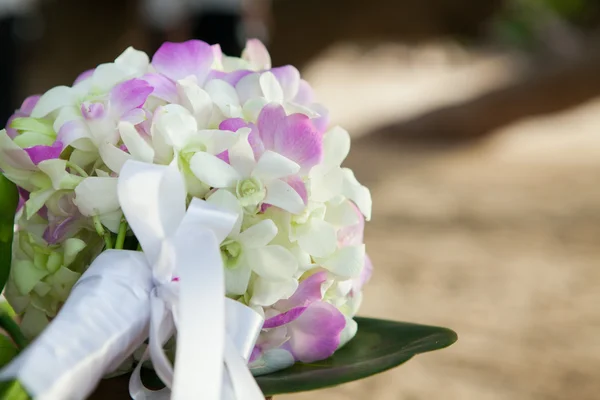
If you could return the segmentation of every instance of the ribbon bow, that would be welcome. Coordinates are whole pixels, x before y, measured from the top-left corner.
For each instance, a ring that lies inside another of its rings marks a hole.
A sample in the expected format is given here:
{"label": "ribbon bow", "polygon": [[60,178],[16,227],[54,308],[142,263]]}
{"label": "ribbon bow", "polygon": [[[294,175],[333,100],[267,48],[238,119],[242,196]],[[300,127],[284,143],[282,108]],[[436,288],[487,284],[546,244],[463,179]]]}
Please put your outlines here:
{"label": "ribbon bow", "polygon": [[[122,170],[118,184],[119,202],[129,225],[137,237],[152,271],[154,286],[151,295],[149,346],[133,374],[130,383],[130,393],[135,400],[168,397],[168,388],[172,390],[172,399],[212,399],[219,400],[223,398],[256,400],[264,398],[246,365],[262,326],[263,319],[252,309],[225,297],[224,275],[220,244],[228,235],[238,217],[194,197],[186,211],[186,190],[178,169],[132,161],[127,163]],[[143,387],[140,377],[141,364],[149,356],[157,374],[165,384],[167,390],[153,392]],[[175,371],[163,350],[165,343],[173,334],[177,327],[177,345]],[[224,364],[229,374],[223,375]]]}
{"label": "ribbon bow", "polygon": [[[220,245],[238,218],[199,199],[193,199],[186,211],[186,193],[183,180],[176,168],[128,161],[122,169],[118,184],[118,196],[125,216],[141,245],[143,252],[121,250],[105,250],[81,277],[57,316],[41,335],[0,372],[0,380],[17,379],[35,400],[73,400],[86,398],[105,374],[114,371],[149,336],[149,345],[142,360],[150,357],[157,373],[167,387],[159,391],[150,391],[143,386],[139,375],[142,362],[138,364],[130,381],[130,393],[135,400],[166,399],[183,400],[263,400],[263,395],[246,365],[264,320],[249,307],[225,297],[223,264],[220,254]],[[164,343],[177,329],[176,361],[174,369],[163,350]]]}

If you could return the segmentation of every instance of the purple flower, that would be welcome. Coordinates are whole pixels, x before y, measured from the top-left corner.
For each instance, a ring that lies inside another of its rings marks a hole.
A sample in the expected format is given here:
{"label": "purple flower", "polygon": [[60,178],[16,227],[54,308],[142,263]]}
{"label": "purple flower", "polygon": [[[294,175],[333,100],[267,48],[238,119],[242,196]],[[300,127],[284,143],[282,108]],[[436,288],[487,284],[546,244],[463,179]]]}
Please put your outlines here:
{"label": "purple flower", "polygon": [[182,43],[175,43],[167,42],[162,45],[153,56],[151,64],[157,72],[148,74],[143,77],[154,89],[153,95],[163,100],[170,102],[176,102],[177,98],[176,83],[177,81],[191,76],[195,78],[198,84],[201,85],[205,82],[210,72],[214,57],[214,49],[207,43],[197,40],[190,40]]}
{"label": "purple flower", "polygon": [[[336,307],[323,301],[322,286],[327,279],[327,272],[319,271],[302,281],[294,294],[288,300],[281,300],[274,305],[272,312],[279,312],[266,320],[263,326],[264,329],[285,329],[288,340],[282,344],[282,348],[290,352],[296,361],[311,362],[327,358],[333,354],[340,344],[340,335],[346,324],[345,317]],[[255,357],[272,347],[267,342],[259,345],[255,352]]]}

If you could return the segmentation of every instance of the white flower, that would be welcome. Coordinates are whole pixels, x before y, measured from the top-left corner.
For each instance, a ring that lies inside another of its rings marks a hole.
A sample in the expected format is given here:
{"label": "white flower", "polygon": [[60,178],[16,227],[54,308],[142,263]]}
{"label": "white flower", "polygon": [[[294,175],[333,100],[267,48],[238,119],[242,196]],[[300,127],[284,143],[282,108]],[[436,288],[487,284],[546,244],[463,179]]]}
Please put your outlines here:
{"label": "white flower", "polygon": [[225,188],[235,193],[242,207],[257,210],[260,205],[264,203],[276,206],[292,213],[301,213],[305,206],[301,196],[287,183],[281,179],[295,174],[301,169],[298,164],[272,151],[266,151],[256,162],[248,140],[250,129],[243,128],[237,131],[239,139],[229,150],[229,158],[230,164],[217,157],[206,152],[198,152],[190,159],[190,167],[195,176],[203,182],[214,188]]}

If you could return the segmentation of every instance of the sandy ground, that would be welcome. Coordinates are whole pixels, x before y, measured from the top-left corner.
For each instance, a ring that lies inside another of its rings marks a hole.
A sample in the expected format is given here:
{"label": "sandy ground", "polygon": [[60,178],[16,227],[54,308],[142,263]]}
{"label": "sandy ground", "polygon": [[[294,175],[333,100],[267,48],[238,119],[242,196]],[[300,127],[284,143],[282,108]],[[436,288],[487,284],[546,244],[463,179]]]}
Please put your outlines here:
{"label": "sandy ground", "polygon": [[[437,399],[485,400],[508,399],[597,399],[599,395],[600,342],[599,283],[600,189],[596,181],[600,163],[600,101],[562,114],[514,124],[483,143],[446,151],[411,150],[365,137],[355,141],[348,163],[360,179],[372,188],[375,215],[367,228],[366,243],[377,270],[367,289],[361,315],[447,326],[459,332],[459,341],[449,349],[417,357],[401,367],[369,379],[318,392],[278,397],[282,400],[325,399],[332,400],[353,399],[404,400]],[[318,91],[334,111],[334,119],[353,128],[353,135],[362,136],[374,123],[372,117],[391,118],[396,107],[404,118],[438,103],[446,103],[470,96],[506,80],[511,63],[468,63],[468,69],[480,71],[467,86],[450,94],[442,90],[465,76],[465,69],[437,68],[441,72],[421,81],[402,75],[402,67],[388,56],[375,63],[361,62],[348,66],[349,54],[320,61],[320,68],[309,70]],[[347,99],[370,92],[363,109]],[[439,93],[427,98],[434,81],[438,83]],[[336,82],[325,79],[331,71],[337,71]],[[388,69],[386,77],[376,72]],[[382,86],[386,79],[391,86]]]}

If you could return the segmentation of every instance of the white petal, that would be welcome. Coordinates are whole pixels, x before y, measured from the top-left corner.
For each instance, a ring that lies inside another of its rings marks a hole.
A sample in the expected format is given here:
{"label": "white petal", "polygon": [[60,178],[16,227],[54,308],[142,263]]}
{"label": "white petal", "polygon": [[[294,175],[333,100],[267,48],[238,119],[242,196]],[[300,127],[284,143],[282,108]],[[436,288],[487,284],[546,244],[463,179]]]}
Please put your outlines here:
{"label": "white petal", "polygon": [[323,144],[324,154],[323,161],[326,165],[333,166],[340,166],[347,156],[350,150],[350,136],[347,131],[338,126],[337,126],[326,132],[323,138]]}
{"label": "white petal", "polygon": [[272,72],[268,71],[261,74],[259,80],[261,89],[265,98],[270,102],[282,103],[284,99],[284,95],[283,90],[281,86]]}
{"label": "white petal", "polygon": [[160,130],[163,137],[165,137],[168,144],[172,145],[176,149],[182,149],[195,134],[197,131],[197,124],[195,119],[186,108],[175,104],[170,104],[163,107],[161,111],[157,116],[152,126],[156,125],[156,129]]}
{"label": "white petal", "polygon": [[314,260],[328,270],[341,278],[355,278],[359,276],[364,265],[365,249],[365,244],[362,245],[345,247],[339,250],[333,255],[325,259],[320,259]]}
{"label": "white petal", "polygon": [[233,268],[225,268],[225,275],[226,295],[243,295],[247,290],[251,274],[251,270],[245,266],[241,265]]}
{"label": "white petal", "polygon": [[268,101],[263,97],[255,97],[257,98],[252,98],[245,102],[243,106],[243,111],[244,119],[248,121],[256,123],[258,117],[264,106],[268,104]]}
{"label": "white petal", "polygon": [[304,210],[305,205],[300,195],[287,183],[277,179],[267,183],[265,186],[267,190],[267,194],[263,202],[280,208],[294,214],[299,214]]}
{"label": "white petal", "polygon": [[343,197],[343,201],[335,204],[331,203],[331,202],[327,204],[325,220],[338,227],[351,226],[359,223],[359,217],[356,212],[350,201],[344,198]]}
{"label": "white petal", "polygon": [[272,305],[280,300],[289,298],[296,290],[298,286],[298,281],[294,278],[283,280],[271,280],[259,277],[254,281],[252,290],[253,294],[249,304],[253,305],[267,307]]}
{"label": "white petal", "polygon": [[210,130],[199,130],[190,140],[187,145],[192,146],[201,144],[201,145],[205,146],[208,153],[217,155],[231,148],[238,140],[238,136],[236,133],[229,131],[212,129]]}
{"label": "white petal", "polygon": [[102,92],[107,92],[111,89],[118,83],[122,82],[134,76],[134,72],[123,67],[123,66],[113,63],[100,64],[95,70],[91,78],[91,90]]}
{"label": "white petal", "polygon": [[308,223],[299,227],[297,233],[298,237],[297,242],[303,250],[315,257],[326,257],[334,253],[337,247],[337,236],[335,227],[326,221],[313,218]]}
{"label": "white petal", "polygon": [[67,106],[61,108],[54,122],[53,127],[55,132],[59,132],[61,127],[67,122],[78,119],[84,119],[79,108],[75,106]]}
{"label": "white petal", "polygon": [[340,335],[340,341],[338,349],[342,347],[350,341],[356,335],[358,328],[358,324],[351,318],[345,316],[346,320],[346,325],[342,331]]}
{"label": "white petal", "polygon": [[219,189],[213,193],[207,198],[207,202],[223,208],[223,209],[228,210],[239,216],[234,226],[231,231],[231,236],[236,236],[240,231],[241,226],[243,219],[243,211],[241,207],[237,198],[232,193],[227,190],[223,189]]}
{"label": "white petal", "polygon": [[[152,146],[155,152],[155,157],[157,162],[161,164],[168,164],[172,161],[173,157],[173,149],[170,143],[170,139],[164,131],[153,121],[151,126]],[[157,113],[162,112],[158,110],[155,114],[155,120],[157,117]]]}
{"label": "white petal", "polygon": [[211,187],[220,188],[234,187],[240,178],[240,176],[236,170],[229,164],[213,155],[203,152],[198,152],[190,159],[190,168],[197,178]]}
{"label": "white petal", "polygon": [[123,215],[123,213],[119,210],[107,213],[100,215],[99,219],[103,226],[104,226],[110,231],[114,233],[118,233]]}
{"label": "white petal", "polygon": [[132,159],[132,156],[124,151],[109,143],[106,143],[99,146],[99,150],[100,156],[105,165],[111,170],[117,173],[119,173],[124,165],[128,160]]}
{"label": "white petal", "polygon": [[75,189],[75,197],[74,202],[77,206],[82,214],[86,216],[91,216],[103,214],[115,211],[119,209],[119,203],[117,193],[117,178],[90,177],[83,180]]}
{"label": "white petal", "polygon": [[148,163],[152,163],[154,158],[154,150],[150,144],[145,140],[135,128],[134,125],[128,122],[119,122],[118,128],[123,142],[132,156],[137,160]]}
{"label": "white petal", "polygon": [[257,248],[265,246],[273,240],[277,234],[278,228],[272,220],[266,219],[244,230],[238,237],[239,242],[242,243],[245,248]]}
{"label": "white petal", "polygon": [[51,178],[53,188],[56,190],[73,190],[83,179],[82,177],[70,174],[66,171],[66,160],[58,159],[51,159],[42,161],[38,164],[38,168]]}
{"label": "white petal", "polygon": [[271,68],[271,59],[270,55],[268,51],[262,42],[256,39],[251,39],[246,42],[246,46],[242,53],[242,58],[250,63],[251,68],[255,70],[265,70]]}
{"label": "white petal", "polygon": [[212,114],[213,102],[208,93],[201,88],[194,82],[190,79],[185,79],[177,82],[177,90],[183,105],[190,110],[195,118],[199,127],[204,128],[208,126]]}
{"label": "white petal", "polygon": [[129,47],[118,57],[115,60],[115,64],[119,65],[122,68],[130,71],[137,76],[143,75],[147,70],[149,63],[149,57],[145,52],[137,50],[133,47]]}
{"label": "white petal", "polygon": [[372,198],[369,189],[359,183],[356,179],[352,170],[343,167],[342,171],[344,175],[342,194],[354,202],[368,222],[371,218]]}
{"label": "white petal", "polygon": [[254,153],[249,143],[248,137],[250,132],[250,128],[242,128],[237,131],[236,135],[238,136],[237,140],[231,147],[228,153],[231,166],[237,170],[242,177],[249,177],[256,164],[254,157]]}
{"label": "white petal", "polygon": [[50,113],[62,107],[72,105],[76,103],[76,97],[72,89],[66,86],[58,86],[51,89],[41,96],[41,97],[33,109],[30,117],[39,118],[44,117]]}
{"label": "white petal", "polygon": [[281,246],[273,245],[269,245],[264,247],[253,249],[244,249],[246,261],[252,270],[260,276],[269,279],[287,279],[293,276],[299,266],[296,259],[288,250]]}
{"label": "white petal", "polygon": [[268,181],[289,176],[295,174],[300,170],[300,166],[293,161],[279,154],[269,150],[266,150],[258,161],[252,173],[252,175],[264,181]]}
{"label": "white petal", "polygon": [[311,189],[310,192],[312,201],[321,202],[325,202],[342,193],[344,175],[340,167],[331,168],[324,164],[320,164],[313,167],[310,172],[309,179]]}
{"label": "white petal", "polygon": [[240,100],[239,99],[235,88],[225,81],[218,79],[212,79],[205,86],[205,90],[209,95],[214,103],[226,117],[239,117],[241,112]]}
{"label": "white petal", "polygon": [[237,84],[235,88],[239,97],[240,103],[243,104],[249,100],[254,98],[263,97],[262,91],[260,85],[260,73],[252,73],[242,78]]}

